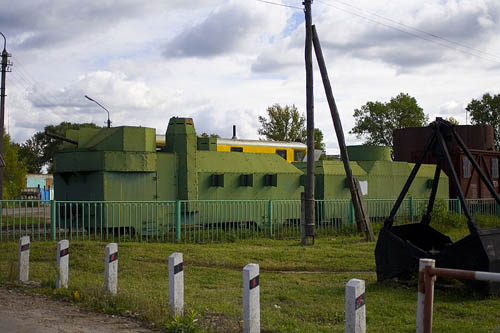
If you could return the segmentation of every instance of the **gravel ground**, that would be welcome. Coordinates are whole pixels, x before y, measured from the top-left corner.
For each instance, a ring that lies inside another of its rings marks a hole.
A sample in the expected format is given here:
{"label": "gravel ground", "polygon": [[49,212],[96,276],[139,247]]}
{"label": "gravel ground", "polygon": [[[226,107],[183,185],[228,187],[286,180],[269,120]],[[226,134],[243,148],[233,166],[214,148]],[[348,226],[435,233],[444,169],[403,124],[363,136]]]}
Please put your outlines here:
{"label": "gravel ground", "polygon": [[123,332],[127,333],[144,332],[152,332],[151,330],[141,327],[139,323],[129,318],[99,314],[91,312],[86,309],[70,303],[51,299],[42,295],[38,295],[26,294],[16,290],[10,290],[0,286],[0,332],[18,332],[22,333],[47,332]]}

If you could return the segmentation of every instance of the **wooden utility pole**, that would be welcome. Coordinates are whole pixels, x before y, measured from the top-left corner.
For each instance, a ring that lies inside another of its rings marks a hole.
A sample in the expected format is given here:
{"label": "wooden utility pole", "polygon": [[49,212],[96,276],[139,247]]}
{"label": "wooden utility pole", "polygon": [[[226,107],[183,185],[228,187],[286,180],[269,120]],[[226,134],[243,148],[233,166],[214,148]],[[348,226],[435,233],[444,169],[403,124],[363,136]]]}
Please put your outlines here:
{"label": "wooden utility pole", "polygon": [[2,52],[1,71],[1,77],[0,100],[0,201],[3,197],[3,177],[4,157],[4,125],[5,103],[5,99],[6,95],[5,91],[6,77],[6,73],[8,70],[8,64],[9,66],[8,57],[10,56],[6,50],[6,39],[4,35],[0,31],[0,33],[4,39],[4,47]]}
{"label": "wooden utility pole", "polygon": [[305,45],[305,58],[306,80],[306,97],[307,119],[307,172],[305,194],[305,225],[304,232],[302,239],[302,244],[307,245],[310,239],[314,245],[315,230],[314,217],[314,205],[315,177],[314,170],[315,166],[314,155],[314,117],[313,82],[312,53],[312,21],[311,8],[312,0],[305,0],[303,4],[305,9],[305,26],[306,30]]}
{"label": "wooden utility pole", "polygon": [[352,174],[345,142],[344,134],[335,100],[333,95],[331,86],[322,52],[320,43],[315,26],[312,26],[312,33],[315,52],[321,74],[324,87],[330,110],[339,145],[341,156],[346,174],[348,184],[351,194],[358,231],[365,232],[366,240],[371,241],[375,240],[371,225],[363,199],[359,183],[357,179]]}

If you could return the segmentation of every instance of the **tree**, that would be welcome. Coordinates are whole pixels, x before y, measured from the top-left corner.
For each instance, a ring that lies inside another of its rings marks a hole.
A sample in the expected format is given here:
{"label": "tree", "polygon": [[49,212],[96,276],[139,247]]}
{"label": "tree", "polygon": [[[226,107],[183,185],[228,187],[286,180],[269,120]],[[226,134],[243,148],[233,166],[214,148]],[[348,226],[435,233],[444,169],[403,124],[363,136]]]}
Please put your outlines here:
{"label": "tree", "polygon": [[203,132],[200,136],[200,137],[205,138],[220,138],[220,136],[218,134],[212,133],[209,135],[205,132]]}
{"label": "tree", "polygon": [[[300,114],[295,105],[290,106],[286,105],[283,108],[280,104],[275,104],[266,110],[268,118],[260,116],[257,118],[261,124],[261,128],[258,129],[258,134],[264,136],[266,140],[280,141],[297,142],[297,141],[305,143],[307,138],[306,121],[305,116]],[[325,145],[323,142],[323,133],[316,127],[314,131],[315,141],[315,149],[325,150]]]}
{"label": "tree", "polygon": [[459,125],[459,121],[455,118],[452,116],[448,117],[450,118],[445,118],[445,120],[446,120],[454,125]]}
{"label": "tree", "polygon": [[3,200],[9,200],[18,199],[25,186],[25,182],[27,170],[23,159],[21,159],[18,153],[19,151],[19,145],[10,141],[10,136],[6,133],[4,136],[4,156],[5,166],[3,172]]}
{"label": "tree", "polygon": [[82,124],[66,122],[62,122],[58,125],[48,125],[44,127],[44,131],[37,132],[21,146],[20,153],[21,158],[25,161],[30,172],[40,173],[44,167],[47,167],[48,172],[51,173],[53,169],[53,159],[56,152],[61,148],[62,142],[61,140],[57,140],[49,137],[43,133],[47,132],[63,136],[65,136],[68,129],[91,128],[101,128],[93,123],[82,123]]}
{"label": "tree", "polygon": [[500,94],[494,95],[493,96],[488,93],[485,93],[480,100],[473,99],[467,106],[466,109],[469,113],[471,117],[471,124],[484,124],[492,126],[494,130],[495,140],[495,146],[496,150],[500,150]]}
{"label": "tree", "polygon": [[27,168],[27,173],[33,173],[37,174],[41,173],[44,164],[42,160],[43,152],[43,148],[41,144],[41,140],[35,139],[35,136],[34,136],[21,145],[19,149],[19,155],[24,161]]}
{"label": "tree", "polygon": [[399,94],[386,103],[378,102],[368,102],[359,109],[354,110],[355,125],[349,133],[355,134],[357,138],[366,137],[364,144],[375,145],[393,146],[393,130],[408,127],[419,127],[426,126],[428,122],[428,117],[418,105],[416,99],[404,93]]}

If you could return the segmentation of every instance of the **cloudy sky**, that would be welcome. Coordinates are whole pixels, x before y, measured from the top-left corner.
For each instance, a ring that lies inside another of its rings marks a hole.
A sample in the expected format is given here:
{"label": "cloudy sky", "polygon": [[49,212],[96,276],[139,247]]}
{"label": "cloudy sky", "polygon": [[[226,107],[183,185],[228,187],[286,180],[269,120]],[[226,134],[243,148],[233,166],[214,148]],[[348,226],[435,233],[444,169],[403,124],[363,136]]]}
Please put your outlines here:
{"label": "cloudy sky", "polygon": [[[107,113],[83,97],[89,95],[110,110],[112,126],[129,125],[151,127],[164,134],[170,116],[193,117],[197,132],[215,133],[230,138],[232,125],[237,125],[239,138],[257,139],[258,119],[271,104],[294,104],[305,114],[304,21],[301,0],[270,0],[283,6],[278,6],[255,0],[38,0],[22,1],[0,0],[0,31],[7,36],[7,49],[12,55],[12,72],[7,74],[6,126],[15,142],[23,142],[45,126],[63,121],[105,123]],[[485,92],[500,93],[500,2],[496,0],[422,0],[402,1],[380,0],[314,0],[313,19],[318,31],[345,132],[354,126],[353,111],[369,101],[387,101],[401,92],[410,93],[431,118],[454,116],[462,125],[466,120],[465,107],[472,98],[478,98]],[[329,154],[338,151],[332,123],[317,67],[315,63],[315,125],[323,131]],[[353,135],[347,135],[348,144],[361,143]]]}

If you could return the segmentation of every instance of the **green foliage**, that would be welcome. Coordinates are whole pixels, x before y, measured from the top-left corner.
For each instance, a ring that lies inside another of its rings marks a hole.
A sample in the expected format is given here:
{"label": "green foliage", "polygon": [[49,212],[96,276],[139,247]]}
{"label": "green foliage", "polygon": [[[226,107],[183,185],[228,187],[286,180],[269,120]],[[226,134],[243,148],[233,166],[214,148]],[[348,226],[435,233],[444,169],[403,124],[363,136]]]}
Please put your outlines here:
{"label": "green foliage", "polygon": [[467,106],[466,109],[469,113],[471,117],[472,124],[484,124],[492,126],[494,130],[495,136],[495,144],[496,150],[500,150],[500,94],[494,95],[493,96],[488,93],[485,93],[480,100],[473,99]]}
{"label": "green foliage", "polygon": [[33,136],[20,146],[19,150],[19,154],[24,161],[26,165],[28,173],[33,173],[37,174],[41,173],[43,165],[42,159],[40,158],[43,154],[43,148],[40,140],[36,140],[34,136]]}
{"label": "green foliage", "polygon": [[14,199],[18,199],[25,186],[25,182],[27,170],[25,163],[19,156],[19,147],[17,144],[10,142],[10,137],[7,133],[4,137],[4,160],[6,165],[4,169],[3,180],[3,200]]}
{"label": "green foliage", "polygon": [[431,215],[431,220],[432,226],[441,231],[444,232],[452,228],[461,227],[467,225],[464,217],[460,216],[454,212],[449,210],[447,201],[440,199],[436,199],[433,208]]}
{"label": "green foliage", "polygon": [[[295,105],[290,106],[286,104],[283,108],[280,104],[275,104],[266,110],[268,118],[259,116],[258,119],[262,127],[258,129],[258,134],[263,136],[268,140],[278,141],[299,142],[305,143],[307,138],[306,119],[304,115],[301,115]],[[325,150],[325,145],[323,142],[323,133],[317,128],[314,129],[315,145],[315,149]]]}
{"label": "green foliage", "polygon": [[455,118],[452,116],[449,117],[444,119],[455,125],[459,125],[459,121]]}
{"label": "green foliage", "polygon": [[355,125],[349,133],[354,134],[359,138],[364,137],[366,138],[365,144],[372,145],[380,145],[393,147],[393,130],[408,127],[419,127],[426,126],[428,122],[428,117],[417,103],[416,99],[405,93],[400,93],[397,97],[391,98],[390,102],[385,103],[379,102],[368,102],[359,109],[354,110]]}
{"label": "green foliage", "polygon": [[201,134],[200,137],[207,138],[219,138],[220,136],[218,134],[212,133],[209,135],[205,132]]}
{"label": "green foliage", "polygon": [[45,165],[48,167],[48,172],[51,173],[53,169],[53,158],[55,154],[60,148],[62,144],[62,141],[51,138],[45,135],[45,132],[47,132],[65,137],[67,129],[77,129],[86,127],[89,128],[101,128],[93,123],[84,123],[80,124],[67,122],[63,122],[58,125],[49,125],[45,126],[44,130],[36,133],[21,146],[20,153],[21,158],[24,160],[28,167],[29,172],[36,173],[40,173]]}
{"label": "green foliage", "polygon": [[201,331],[197,324],[198,320],[197,315],[195,311],[192,310],[183,316],[175,316],[165,324],[165,328],[167,332],[176,333],[193,333]]}
{"label": "green foliage", "polygon": [[324,136],[321,130],[317,128],[314,129],[315,145],[315,149],[318,149],[323,151],[324,152],[326,148],[326,147],[323,141],[324,137]]}

